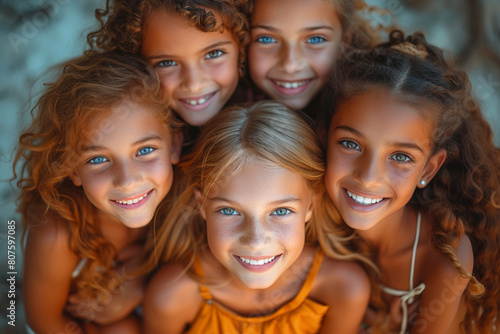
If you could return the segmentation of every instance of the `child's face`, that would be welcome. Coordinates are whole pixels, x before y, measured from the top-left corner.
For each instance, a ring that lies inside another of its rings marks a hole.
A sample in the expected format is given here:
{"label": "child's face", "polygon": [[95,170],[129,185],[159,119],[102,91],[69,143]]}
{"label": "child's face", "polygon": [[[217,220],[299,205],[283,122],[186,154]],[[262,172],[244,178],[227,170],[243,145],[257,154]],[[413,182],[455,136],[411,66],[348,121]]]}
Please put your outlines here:
{"label": "child's face", "polygon": [[395,217],[403,212],[402,208],[407,204],[422,179],[429,182],[431,177],[430,173],[435,161],[435,156],[431,157],[431,142],[433,126],[431,120],[426,120],[416,107],[395,100],[382,90],[374,89],[373,91],[365,92],[341,105],[336,112],[330,125],[327,154],[327,169],[325,179],[326,189],[347,224],[354,229],[365,230],[369,229],[379,222],[389,217]]}
{"label": "child's face", "polygon": [[193,126],[202,126],[221,110],[233,93],[239,80],[238,63],[239,48],[238,43],[231,32],[226,29],[223,33],[217,32],[204,32],[197,29],[184,19],[174,14],[161,10],[155,12],[148,17],[143,28],[143,37],[142,54],[156,69],[161,79],[162,87],[174,110],[189,124]]}
{"label": "child's face", "polygon": [[249,49],[249,70],[254,83],[270,97],[287,105],[293,109],[299,110],[307,106],[325,84],[339,53],[342,34],[341,24],[333,5],[323,0],[257,0],[251,19],[251,41]]}
{"label": "child's face", "polygon": [[158,206],[170,189],[173,178],[172,164],[179,160],[180,143],[172,144],[171,135],[166,125],[158,121],[147,108],[129,100],[125,100],[119,105],[111,109],[109,116],[93,125],[89,140],[82,154],[81,162],[70,177],[76,186],[82,186],[85,193],[90,202],[98,209],[100,214],[110,221],[116,221],[132,228],[142,227],[150,222]]}
{"label": "child's face", "polygon": [[236,175],[221,183],[210,192],[204,204],[200,206],[202,218],[206,219],[208,243],[213,254],[220,262],[225,267],[249,289],[263,289],[271,286],[297,259],[303,250],[305,239],[305,224],[312,216],[312,194],[305,179],[290,171],[276,165],[266,165],[253,162],[245,165]]}

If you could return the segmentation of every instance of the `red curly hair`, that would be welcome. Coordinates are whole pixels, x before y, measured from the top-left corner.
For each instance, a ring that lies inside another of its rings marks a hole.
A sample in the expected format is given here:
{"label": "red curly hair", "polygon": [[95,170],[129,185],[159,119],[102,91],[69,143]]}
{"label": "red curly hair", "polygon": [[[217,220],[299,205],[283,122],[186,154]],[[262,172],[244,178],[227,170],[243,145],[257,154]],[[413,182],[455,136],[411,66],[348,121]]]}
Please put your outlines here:
{"label": "red curly hair", "polygon": [[[102,50],[118,50],[136,54],[140,53],[143,39],[142,30],[145,21],[150,14],[158,10],[165,10],[183,17],[199,30],[205,32],[223,31],[228,30],[233,34],[239,45],[239,67],[240,75],[244,74],[246,59],[246,51],[249,40],[249,31],[248,22],[245,15],[249,5],[247,0],[107,0],[105,9],[96,9],[95,15],[100,25],[99,29],[88,34],[87,41],[90,48],[86,53]],[[217,17],[221,18],[220,23]]]}
{"label": "red curly hair", "polygon": [[112,269],[112,263],[116,254],[114,247],[105,239],[95,218],[95,209],[88,200],[82,188],[74,186],[69,177],[80,160],[80,154],[84,140],[93,134],[88,126],[108,115],[112,108],[128,98],[147,106],[153,115],[172,129],[171,113],[166,102],[161,96],[160,83],[156,71],[142,59],[134,55],[115,52],[111,52],[78,58],[67,63],[57,81],[48,85],[45,91],[32,111],[32,123],[20,136],[18,149],[13,163],[14,173],[20,192],[18,209],[24,218],[24,234],[28,227],[46,223],[50,219],[56,218],[66,222],[70,241],[70,248],[77,256],[88,259],[76,283],[77,293],[83,297],[106,299],[120,284],[117,274]]}
{"label": "red curly hair", "polygon": [[[409,204],[420,210],[424,210],[431,217],[433,244],[436,249],[447,256],[460,274],[470,280],[465,295],[468,311],[462,325],[466,333],[492,333],[494,326],[500,327],[500,149],[494,146],[492,130],[482,115],[478,102],[472,95],[470,82],[465,72],[458,70],[451,60],[447,61],[440,49],[428,43],[422,33],[416,33],[405,38],[403,31],[396,30],[390,33],[390,41],[367,51],[353,50],[345,55],[339,62],[335,76],[333,91],[336,107],[358,94],[376,86],[385,88],[399,100],[419,106],[434,106],[438,108],[421,108],[422,112],[437,120],[433,138],[433,152],[443,149],[447,152],[446,162],[426,188],[417,188]],[[453,250],[465,232],[468,236],[473,246],[474,260],[473,275],[463,268]]]}

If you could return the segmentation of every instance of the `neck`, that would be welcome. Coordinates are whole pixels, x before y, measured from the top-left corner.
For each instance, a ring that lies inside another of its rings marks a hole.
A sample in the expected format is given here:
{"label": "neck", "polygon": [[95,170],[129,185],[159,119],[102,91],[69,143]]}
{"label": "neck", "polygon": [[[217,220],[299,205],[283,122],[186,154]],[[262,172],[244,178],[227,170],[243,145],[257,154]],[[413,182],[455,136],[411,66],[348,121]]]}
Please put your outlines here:
{"label": "neck", "polygon": [[364,241],[369,245],[370,249],[374,252],[374,256],[378,257],[397,252],[407,244],[408,236],[414,234],[410,232],[409,226],[414,226],[416,219],[416,214],[414,209],[407,205],[405,207],[389,216],[384,219],[368,230],[358,230],[357,232]]}

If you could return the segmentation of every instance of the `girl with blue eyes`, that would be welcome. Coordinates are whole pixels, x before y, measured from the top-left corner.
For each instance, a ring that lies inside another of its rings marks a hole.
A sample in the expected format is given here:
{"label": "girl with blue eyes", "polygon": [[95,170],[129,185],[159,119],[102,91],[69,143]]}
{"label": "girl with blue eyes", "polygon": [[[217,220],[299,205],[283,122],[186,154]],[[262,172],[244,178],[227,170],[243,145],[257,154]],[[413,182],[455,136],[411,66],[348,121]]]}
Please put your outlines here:
{"label": "girl with blue eyes", "polygon": [[500,151],[493,145],[491,129],[481,114],[477,101],[472,97],[470,84],[466,74],[454,68],[451,62],[446,61],[441,50],[428,44],[420,32],[405,38],[402,31],[391,32],[390,41],[371,50],[348,52],[337,64],[333,92],[336,104],[329,128],[325,183],[329,194],[345,223],[358,238],[379,269],[375,281],[380,293],[374,293],[366,319],[373,319],[371,310],[393,315],[400,314],[400,320],[393,316],[393,322],[377,321],[373,326],[383,333],[497,333],[500,322],[500,207]]}
{"label": "girl with blue eyes", "polygon": [[197,127],[202,126],[207,122],[225,106],[233,94],[244,71],[246,58],[246,50],[248,42],[248,25],[245,12],[248,0],[142,0],[138,1],[120,0],[107,0],[106,10],[96,11],[96,16],[101,24],[101,29],[88,35],[88,41],[93,50],[119,50],[142,55],[159,73],[165,99],[169,101],[173,110],[189,125]]}
{"label": "girl with blue eyes", "polygon": [[[268,97],[283,103],[295,110],[304,110],[318,95],[326,83],[329,75],[336,61],[341,55],[346,45],[359,41],[359,37],[353,37],[353,32],[360,33],[365,26],[356,15],[358,11],[367,7],[362,0],[254,0],[250,18],[250,28],[251,38],[248,55],[249,73],[255,85]],[[369,44],[372,37],[364,34],[364,43]],[[313,109],[310,114],[319,112]]]}
{"label": "girl with blue eyes", "polygon": [[22,214],[26,229],[26,236],[23,276],[23,293],[27,322],[35,333],[83,332],[88,333],[140,333],[139,322],[134,310],[142,301],[147,275],[137,275],[132,272],[139,266],[146,255],[141,250],[156,214],[161,216],[164,199],[171,187],[173,176],[172,164],[178,162],[181,145],[176,124],[161,94],[160,83],[157,73],[149,64],[137,56],[115,52],[86,56],[69,62],[56,82],[49,85],[35,108],[36,114],[30,127],[21,135],[14,167],[21,165],[17,183],[21,191],[19,210]]}
{"label": "girl with blue eyes", "polygon": [[158,233],[155,246],[163,266],[149,283],[144,303],[145,333],[357,333],[367,304],[370,292],[369,281],[361,266],[350,260],[365,260],[361,256],[348,252],[343,243],[343,238],[327,225],[328,220],[315,210],[316,194],[323,191],[324,160],[317,136],[299,114],[277,102],[260,102],[250,107],[226,109],[214,117],[204,128],[192,152],[178,164],[185,174],[192,176],[190,184],[178,199]]}

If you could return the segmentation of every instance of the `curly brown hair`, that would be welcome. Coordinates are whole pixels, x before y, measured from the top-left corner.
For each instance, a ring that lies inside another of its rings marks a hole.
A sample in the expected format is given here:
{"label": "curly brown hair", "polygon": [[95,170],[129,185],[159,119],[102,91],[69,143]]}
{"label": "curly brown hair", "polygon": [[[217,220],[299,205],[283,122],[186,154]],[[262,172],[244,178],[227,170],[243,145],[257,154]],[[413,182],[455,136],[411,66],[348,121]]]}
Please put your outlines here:
{"label": "curly brown hair", "polygon": [[249,28],[245,13],[248,11],[248,0],[107,0],[105,9],[96,9],[95,15],[100,25],[99,29],[88,34],[87,41],[90,49],[85,52],[90,53],[101,50],[117,50],[136,54],[140,54],[143,39],[142,30],[145,21],[150,14],[158,10],[165,10],[183,17],[199,30],[205,32],[209,32],[229,30],[234,36],[239,45],[239,66],[240,76],[244,74],[246,59],[246,51],[249,40]]}
{"label": "curly brown hair", "polygon": [[[428,43],[422,33],[416,33],[407,37],[399,29],[390,33],[390,40],[368,51],[352,50],[339,61],[333,87],[336,107],[355,96],[375,86],[385,88],[397,99],[418,106],[434,106],[438,108],[421,108],[423,113],[434,113],[433,119],[437,119],[433,137],[433,152],[444,149],[447,153],[446,161],[428,186],[416,189],[409,203],[417,209],[427,211],[432,223],[432,243],[437,250],[449,257],[450,261],[462,276],[470,279],[465,295],[468,312],[462,325],[466,333],[492,333],[494,326],[499,328],[500,320],[500,149],[494,146],[492,130],[482,115],[478,102],[472,95],[470,82],[465,72],[458,70],[451,60],[447,61],[440,49]],[[471,239],[474,256],[474,276],[463,268],[453,250],[464,233]]]}
{"label": "curly brown hair", "polygon": [[24,225],[24,234],[28,227],[46,223],[51,218],[55,217],[66,223],[70,241],[70,248],[78,257],[88,259],[76,283],[77,293],[81,296],[103,301],[121,284],[118,276],[112,269],[112,263],[116,252],[113,246],[105,239],[95,218],[95,209],[87,198],[82,188],[74,186],[69,177],[80,160],[80,154],[84,140],[93,134],[89,127],[94,122],[107,116],[113,107],[121,103],[126,97],[145,105],[157,119],[172,129],[171,114],[167,103],[161,96],[160,83],[157,73],[152,67],[138,56],[116,52],[110,52],[102,54],[97,53],[70,61],[65,65],[62,73],[56,82],[49,84],[32,111],[32,124],[20,135],[19,142],[13,165],[14,177],[20,190],[18,211],[22,213]]}

